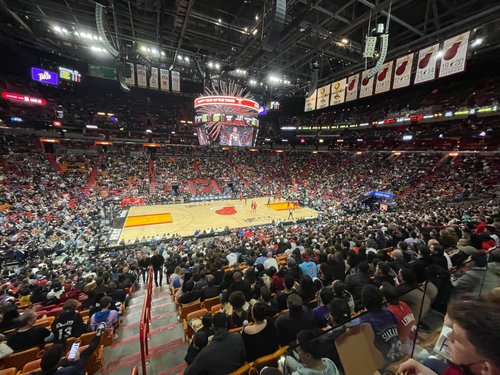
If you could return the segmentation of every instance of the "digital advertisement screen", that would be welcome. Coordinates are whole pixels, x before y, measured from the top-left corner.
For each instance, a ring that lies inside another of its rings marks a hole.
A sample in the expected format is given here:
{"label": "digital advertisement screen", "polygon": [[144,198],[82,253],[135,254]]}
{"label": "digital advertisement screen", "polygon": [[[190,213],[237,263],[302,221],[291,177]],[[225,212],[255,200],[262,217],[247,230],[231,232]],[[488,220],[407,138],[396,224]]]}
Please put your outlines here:
{"label": "digital advertisement screen", "polygon": [[226,146],[243,147],[251,147],[253,138],[253,127],[241,127],[228,125],[224,125],[221,127],[220,138],[220,145]]}
{"label": "digital advertisement screen", "polygon": [[205,126],[201,126],[197,128],[197,132],[199,144],[200,145],[204,146],[209,144],[208,139],[208,138]]}
{"label": "digital advertisement screen", "polygon": [[33,80],[46,84],[57,85],[59,84],[58,75],[56,72],[54,72],[39,68],[35,67],[31,67],[31,75]]}

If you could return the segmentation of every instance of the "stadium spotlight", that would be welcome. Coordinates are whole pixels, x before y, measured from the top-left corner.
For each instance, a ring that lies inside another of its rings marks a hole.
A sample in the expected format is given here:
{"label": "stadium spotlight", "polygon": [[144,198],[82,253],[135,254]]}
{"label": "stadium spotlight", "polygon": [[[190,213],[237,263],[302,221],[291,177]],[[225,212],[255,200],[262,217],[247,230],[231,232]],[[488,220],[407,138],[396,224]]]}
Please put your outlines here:
{"label": "stadium spotlight", "polygon": [[146,129],[146,131],[145,132],[149,134],[150,133],[152,133],[152,130],[150,129]]}
{"label": "stadium spotlight", "polygon": [[477,38],[473,40],[471,44],[471,47],[476,47],[482,44],[483,43],[483,39],[481,38]]}
{"label": "stadium spotlight", "polygon": [[256,35],[258,31],[257,27],[256,29],[253,30],[252,35]]}
{"label": "stadium spotlight", "polygon": [[441,50],[437,52],[436,56],[437,58],[441,58],[444,54],[445,53]]}
{"label": "stadium spotlight", "polygon": [[342,38],[342,41],[341,39],[342,44],[348,44],[348,42],[349,42],[347,38]]}
{"label": "stadium spotlight", "polygon": [[220,69],[220,64],[219,63],[215,63],[215,65],[214,65],[217,70]]}

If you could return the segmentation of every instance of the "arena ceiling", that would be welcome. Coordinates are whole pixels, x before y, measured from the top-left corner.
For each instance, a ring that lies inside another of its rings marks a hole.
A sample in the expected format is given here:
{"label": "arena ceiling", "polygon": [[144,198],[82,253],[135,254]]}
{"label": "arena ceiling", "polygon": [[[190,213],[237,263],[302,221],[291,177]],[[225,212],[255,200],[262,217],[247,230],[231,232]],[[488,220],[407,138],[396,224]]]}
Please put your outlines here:
{"label": "arena ceiling", "polygon": [[[276,48],[269,48],[266,42],[270,35],[275,15],[276,0],[99,0],[106,8],[106,22],[109,35],[118,41],[124,54],[131,59],[140,55],[152,60],[158,59],[163,65],[181,70],[186,78],[201,79],[200,70],[205,71],[228,68],[239,69],[240,80],[261,82],[270,74],[278,74],[288,81],[289,91],[297,93],[304,91],[311,76],[311,62],[319,62],[319,83],[363,67],[362,45],[369,21],[386,22],[391,0],[286,0],[286,15]],[[84,53],[89,41],[74,37],[73,33],[85,30],[96,35],[95,2],[87,0],[0,0],[0,21],[3,31],[0,40],[4,43],[15,41],[85,59],[105,58]],[[392,0],[389,47],[389,57],[417,48],[458,32],[494,22],[497,34],[500,4],[497,0]],[[59,30],[67,30],[67,36]]]}

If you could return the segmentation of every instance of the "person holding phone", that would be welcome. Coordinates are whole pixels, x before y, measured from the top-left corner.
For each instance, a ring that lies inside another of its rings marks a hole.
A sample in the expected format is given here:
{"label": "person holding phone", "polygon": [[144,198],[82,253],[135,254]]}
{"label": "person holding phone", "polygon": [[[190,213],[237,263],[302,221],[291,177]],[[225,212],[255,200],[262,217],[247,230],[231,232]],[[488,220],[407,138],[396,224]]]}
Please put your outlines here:
{"label": "person holding phone", "polygon": [[79,350],[80,343],[75,341],[69,353],[67,359],[64,355],[65,351],[65,345],[61,344],[56,344],[45,352],[41,360],[40,365],[41,371],[29,373],[32,375],[84,375],[86,364],[99,346],[103,334],[106,328],[105,322],[99,324],[96,330],[96,335],[88,347],[80,353]]}

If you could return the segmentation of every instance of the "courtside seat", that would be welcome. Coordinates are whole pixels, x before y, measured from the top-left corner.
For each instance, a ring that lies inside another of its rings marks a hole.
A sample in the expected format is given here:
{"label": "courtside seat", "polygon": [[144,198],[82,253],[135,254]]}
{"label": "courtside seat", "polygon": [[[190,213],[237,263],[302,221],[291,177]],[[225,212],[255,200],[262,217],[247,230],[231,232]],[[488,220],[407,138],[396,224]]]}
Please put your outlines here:
{"label": "courtside seat", "polygon": [[285,354],[289,346],[285,346],[280,348],[273,353],[259,358],[254,361],[248,374],[259,374],[261,369],[267,366],[272,367],[278,367],[278,362],[279,358]]}
{"label": "courtside seat", "polygon": [[34,361],[29,362],[23,366],[22,373],[24,374],[28,374],[31,372],[40,371],[40,366],[41,358]]}
{"label": "courtside seat", "polygon": [[211,314],[211,315],[215,315],[218,312],[223,308],[223,306],[220,302],[219,304],[212,306],[210,310]]}
{"label": "courtside seat", "polygon": [[82,334],[79,338],[79,342],[80,341],[82,346],[89,345],[96,335],[96,332],[94,331],[86,333]]}
{"label": "courtside seat", "polygon": [[179,305],[178,314],[179,312],[179,318],[181,321],[185,319],[189,313],[199,310],[200,310],[201,306],[201,302],[202,301],[198,300],[191,303]]}
{"label": "courtside seat", "polygon": [[13,367],[5,369],[1,370],[0,371],[0,375],[16,375],[17,371],[18,370],[14,367]]}
{"label": "courtside seat", "polygon": [[220,303],[220,299],[217,295],[216,297],[205,299],[202,303],[202,307],[210,311],[212,307]]}
{"label": "courtside seat", "polygon": [[3,364],[5,368],[14,367],[21,371],[25,364],[34,361],[38,358],[38,354],[40,350],[37,346],[26,350],[14,353],[3,359]]}
{"label": "courtside seat", "polygon": [[183,320],[184,334],[184,340],[187,341],[193,336],[194,332],[194,331],[189,323],[189,321],[197,318],[201,319],[202,317],[208,313],[208,310],[205,308],[192,312],[188,314],[187,315],[186,319]]}

